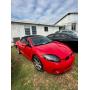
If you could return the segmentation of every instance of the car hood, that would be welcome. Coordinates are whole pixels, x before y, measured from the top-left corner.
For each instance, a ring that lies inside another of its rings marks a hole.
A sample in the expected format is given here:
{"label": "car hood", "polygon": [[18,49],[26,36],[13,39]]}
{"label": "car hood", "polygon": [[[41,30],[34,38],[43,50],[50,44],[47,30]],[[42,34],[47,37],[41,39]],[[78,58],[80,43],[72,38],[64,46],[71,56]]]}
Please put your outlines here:
{"label": "car hood", "polygon": [[61,43],[60,45],[60,43],[52,42],[53,43],[49,43],[44,45],[36,46],[35,49],[38,50],[38,51],[43,53],[44,54],[52,54],[57,56],[61,58],[65,58],[67,56],[72,53],[71,49],[67,46]]}

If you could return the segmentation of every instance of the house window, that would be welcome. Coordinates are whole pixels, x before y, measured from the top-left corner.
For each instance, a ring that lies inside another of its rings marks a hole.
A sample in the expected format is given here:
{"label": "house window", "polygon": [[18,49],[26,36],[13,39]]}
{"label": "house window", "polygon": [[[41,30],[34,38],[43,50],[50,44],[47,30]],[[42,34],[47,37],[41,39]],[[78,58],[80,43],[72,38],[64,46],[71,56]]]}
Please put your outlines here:
{"label": "house window", "polygon": [[48,27],[44,27],[44,31],[47,32],[48,32]]}
{"label": "house window", "polygon": [[25,28],[25,35],[30,35],[30,28]]}
{"label": "house window", "polygon": [[59,31],[62,30],[66,29],[65,28],[65,24],[64,26],[59,26]]}
{"label": "house window", "polygon": [[76,30],[76,23],[72,23],[72,30]]}
{"label": "house window", "polygon": [[37,34],[36,27],[37,26],[32,26],[32,36],[33,34],[36,35]]}

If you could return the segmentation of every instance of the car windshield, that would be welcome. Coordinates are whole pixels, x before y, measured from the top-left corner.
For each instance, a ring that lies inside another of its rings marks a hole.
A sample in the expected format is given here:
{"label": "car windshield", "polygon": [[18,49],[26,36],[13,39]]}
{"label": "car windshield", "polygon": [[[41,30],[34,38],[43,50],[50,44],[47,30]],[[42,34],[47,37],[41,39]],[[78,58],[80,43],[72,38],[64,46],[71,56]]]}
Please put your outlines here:
{"label": "car windshield", "polygon": [[42,45],[47,44],[53,41],[48,38],[43,36],[39,36],[37,37],[33,37],[31,38],[34,46]]}
{"label": "car windshield", "polygon": [[78,36],[76,32],[72,31],[62,31],[58,33],[63,33],[74,36],[74,37],[78,38]]}

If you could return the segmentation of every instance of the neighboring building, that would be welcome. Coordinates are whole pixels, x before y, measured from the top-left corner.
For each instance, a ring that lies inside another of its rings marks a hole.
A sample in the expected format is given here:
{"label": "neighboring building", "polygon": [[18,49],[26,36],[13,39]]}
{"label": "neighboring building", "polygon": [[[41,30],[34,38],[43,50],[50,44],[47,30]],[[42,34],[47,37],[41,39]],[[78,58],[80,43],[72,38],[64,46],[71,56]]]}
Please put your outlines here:
{"label": "neighboring building", "polygon": [[70,30],[74,30],[74,31],[78,32],[78,13],[74,12],[76,13],[69,13],[67,14],[54,24],[55,26],[59,26],[59,30],[64,29]]}
{"label": "neighboring building", "polygon": [[53,25],[49,25],[41,24],[31,23],[27,21],[11,21],[11,36],[12,46],[13,44],[14,43],[19,39],[24,36],[29,35],[34,35],[32,34],[36,35],[35,34],[39,35],[43,35],[46,36],[55,32],[64,29],[62,30],[68,29],[66,30],[71,30],[78,31],[78,13],[69,13],[67,14],[63,17],[57,22]]}
{"label": "neighboring building", "polygon": [[42,35],[47,36],[49,34],[53,33],[57,31],[59,31],[59,27],[57,26],[50,25],[38,24],[26,22],[16,21],[12,21],[11,24],[11,35],[12,43],[14,43],[19,39],[24,36],[29,35],[33,35],[37,34],[38,35]]}

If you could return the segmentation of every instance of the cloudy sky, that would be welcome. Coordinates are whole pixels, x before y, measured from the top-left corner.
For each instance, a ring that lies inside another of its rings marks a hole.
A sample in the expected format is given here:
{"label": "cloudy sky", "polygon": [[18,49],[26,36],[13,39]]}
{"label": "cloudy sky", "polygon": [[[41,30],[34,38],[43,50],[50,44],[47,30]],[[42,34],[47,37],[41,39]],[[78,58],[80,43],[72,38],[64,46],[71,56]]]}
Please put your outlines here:
{"label": "cloudy sky", "polygon": [[78,1],[76,0],[12,0],[11,5],[11,16],[12,20],[29,20],[33,22],[48,24],[53,24],[61,18],[66,14],[69,12],[77,12],[78,10]]}

